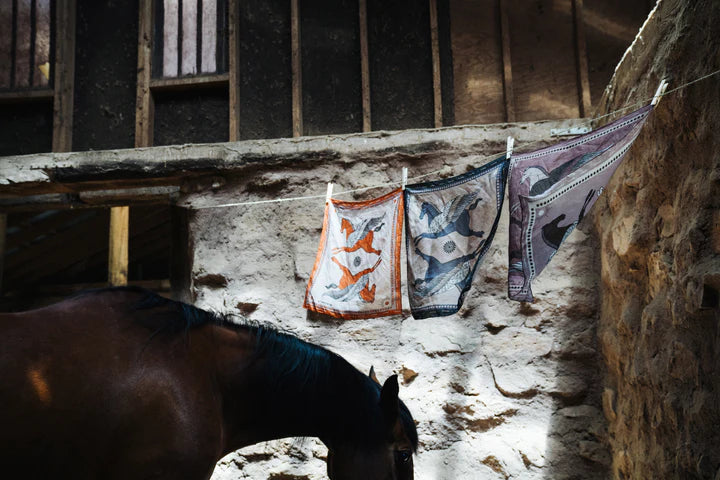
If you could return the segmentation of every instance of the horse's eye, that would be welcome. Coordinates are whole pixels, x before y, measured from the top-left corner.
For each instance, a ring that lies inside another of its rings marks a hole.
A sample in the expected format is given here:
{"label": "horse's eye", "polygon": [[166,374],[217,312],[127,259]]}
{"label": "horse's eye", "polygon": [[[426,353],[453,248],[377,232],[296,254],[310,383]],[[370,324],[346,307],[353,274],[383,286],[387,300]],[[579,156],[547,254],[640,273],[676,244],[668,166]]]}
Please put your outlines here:
{"label": "horse's eye", "polygon": [[398,462],[403,463],[407,463],[410,459],[412,455],[410,451],[406,450],[395,451],[396,458]]}

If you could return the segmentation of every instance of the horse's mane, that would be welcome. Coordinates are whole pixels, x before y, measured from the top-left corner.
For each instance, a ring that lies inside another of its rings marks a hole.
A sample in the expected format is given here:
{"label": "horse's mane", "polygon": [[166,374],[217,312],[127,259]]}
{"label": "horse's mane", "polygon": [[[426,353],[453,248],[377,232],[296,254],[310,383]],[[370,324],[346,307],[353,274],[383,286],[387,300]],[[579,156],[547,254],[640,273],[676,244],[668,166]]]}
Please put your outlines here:
{"label": "horse's mane", "polygon": [[[135,316],[135,320],[152,332],[151,336],[176,336],[206,325],[215,325],[239,331],[248,331],[254,335],[256,344],[253,357],[273,358],[274,379],[279,390],[290,381],[300,389],[313,388],[319,380],[330,378],[331,373],[339,368],[348,370],[342,373],[343,377],[357,377],[363,388],[379,394],[380,386],[375,383],[338,355],[320,346],[304,341],[293,335],[268,324],[239,319],[234,315],[205,310],[182,302],[169,299],[141,287],[128,286],[124,287],[109,287],[81,292],[75,298],[106,293],[128,294],[137,297],[128,303],[128,309],[133,312],[149,314]],[[417,449],[418,440],[415,424],[410,413],[404,404],[400,401],[400,418],[414,449]],[[362,408],[362,406],[344,405],[346,409]]]}

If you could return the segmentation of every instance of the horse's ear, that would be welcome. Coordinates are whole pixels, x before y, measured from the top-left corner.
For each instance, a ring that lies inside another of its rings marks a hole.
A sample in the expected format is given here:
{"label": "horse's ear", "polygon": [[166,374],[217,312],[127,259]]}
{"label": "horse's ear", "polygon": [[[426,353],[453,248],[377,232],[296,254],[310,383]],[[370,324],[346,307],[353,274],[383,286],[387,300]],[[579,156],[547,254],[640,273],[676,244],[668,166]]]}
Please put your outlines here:
{"label": "horse's ear", "polygon": [[378,379],[374,370],[374,368],[372,365],[369,374],[370,379],[372,380],[379,385],[381,385],[381,384]]}
{"label": "horse's ear", "polygon": [[397,375],[393,375],[387,379],[382,387],[380,397],[380,406],[385,418],[389,424],[388,426],[392,426],[397,419],[399,411],[399,387],[397,377]]}

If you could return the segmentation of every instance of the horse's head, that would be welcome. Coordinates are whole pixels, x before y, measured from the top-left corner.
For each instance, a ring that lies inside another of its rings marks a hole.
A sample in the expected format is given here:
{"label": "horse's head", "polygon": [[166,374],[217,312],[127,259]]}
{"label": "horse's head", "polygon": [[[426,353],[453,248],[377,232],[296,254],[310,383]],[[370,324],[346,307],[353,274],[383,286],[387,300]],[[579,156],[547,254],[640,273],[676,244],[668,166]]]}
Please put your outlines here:
{"label": "horse's head", "polygon": [[[413,480],[413,454],[417,447],[417,435],[414,422],[408,410],[398,397],[399,390],[397,375],[393,375],[382,385],[376,407],[372,410],[378,414],[374,421],[375,425],[368,425],[372,433],[370,438],[360,443],[355,438],[348,438],[344,441],[336,441],[329,445],[327,464],[328,477],[332,480]],[[374,372],[371,368],[370,377],[377,382]]]}

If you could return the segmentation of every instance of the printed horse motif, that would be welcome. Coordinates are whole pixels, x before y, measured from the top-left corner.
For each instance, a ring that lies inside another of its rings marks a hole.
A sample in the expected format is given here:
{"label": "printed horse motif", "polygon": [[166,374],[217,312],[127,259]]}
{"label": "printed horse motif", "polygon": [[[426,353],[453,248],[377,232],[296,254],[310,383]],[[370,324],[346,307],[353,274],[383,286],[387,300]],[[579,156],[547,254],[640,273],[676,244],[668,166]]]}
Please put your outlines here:
{"label": "printed horse motif", "polygon": [[454,259],[447,262],[441,262],[436,258],[430,255],[425,254],[416,248],[414,252],[428,262],[428,266],[424,279],[415,279],[414,286],[415,288],[413,294],[419,297],[428,297],[447,290],[456,286],[461,292],[464,290],[471,278],[472,269],[470,267],[470,263],[481,251],[485,241],[481,242],[474,252]]}
{"label": "printed horse motif", "polygon": [[329,291],[323,294],[340,301],[349,301],[355,298],[359,295],[365,302],[371,303],[375,300],[376,285],[369,286],[369,274],[373,272],[380,264],[383,259],[379,258],[373,267],[368,268],[354,274],[345,266],[340,263],[334,256],[331,260],[342,270],[342,276],[338,285],[334,284],[325,286]]}
{"label": "printed horse motif", "polygon": [[444,205],[442,211],[429,202],[423,202],[421,206],[420,219],[427,215],[428,219],[428,231],[422,233],[413,239],[416,246],[422,238],[439,238],[450,234],[454,232],[464,236],[471,236],[484,237],[484,231],[473,231],[470,226],[470,210],[474,210],[482,199],[478,197],[479,192],[476,191],[455,197],[452,201]]}
{"label": "printed horse motif", "polygon": [[273,439],[298,436],[319,437],[328,447],[328,473],[330,480],[413,479],[412,455],[417,447],[417,435],[411,414],[399,399],[397,376],[393,375],[382,386],[332,352],[262,325],[237,325],[225,317],[161,297],[139,288],[115,288],[88,292],[49,307],[22,313],[0,314],[0,470],[5,478],[90,480],[99,479],[208,480],[219,458],[244,446]]}
{"label": "printed horse motif", "polygon": [[372,244],[374,239],[374,232],[381,230],[384,225],[382,222],[385,216],[384,212],[382,216],[363,220],[353,225],[350,220],[342,217],[341,224],[341,231],[346,232],[346,240],[347,246],[333,249],[333,254],[344,252],[352,252],[361,249],[369,253],[373,253],[380,255],[382,251],[373,248]]}

